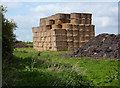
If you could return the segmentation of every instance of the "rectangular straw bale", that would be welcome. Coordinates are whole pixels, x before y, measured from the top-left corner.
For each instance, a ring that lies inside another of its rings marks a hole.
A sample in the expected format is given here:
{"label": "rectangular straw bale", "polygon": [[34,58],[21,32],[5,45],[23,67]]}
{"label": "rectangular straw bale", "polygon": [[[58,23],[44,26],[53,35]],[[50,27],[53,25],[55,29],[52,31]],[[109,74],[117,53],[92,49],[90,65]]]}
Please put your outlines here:
{"label": "rectangular straw bale", "polygon": [[77,41],[75,42],[73,42],[74,47],[75,46],[79,46],[79,42]]}
{"label": "rectangular straw bale", "polygon": [[56,19],[55,22],[55,24],[61,24],[66,23],[70,23],[70,20],[66,19]]}
{"label": "rectangular straw bale", "polygon": [[86,19],[87,18],[87,14],[86,13],[82,13],[83,15],[82,14],[83,17],[82,18]]}
{"label": "rectangular straw bale", "polygon": [[79,25],[73,25],[73,31],[78,31],[79,29]]}
{"label": "rectangular straw bale", "polygon": [[95,25],[90,25],[90,31],[93,32],[94,32],[95,28]]}
{"label": "rectangular straw bale", "polygon": [[72,39],[73,41],[73,36],[67,36],[67,39]]}
{"label": "rectangular straw bale", "polygon": [[46,25],[46,18],[41,18],[40,21],[40,26],[45,25]]}
{"label": "rectangular straw bale", "polygon": [[80,41],[80,44],[83,45],[87,42],[85,41]]}
{"label": "rectangular straw bale", "polygon": [[56,35],[56,40],[59,41],[67,41],[67,37],[68,36],[64,35],[59,36],[61,35]]}
{"label": "rectangular straw bale", "polygon": [[66,35],[66,30],[58,29],[52,29],[53,33],[53,34],[58,35]]}
{"label": "rectangular straw bale", "polygon": [[92,19],[92,14],[87,14],[87,19]]}
{"label": "rectangular straw bale", "polygon": [[44,51],[43,48],[38,48],[38,51]]}
{"label": "rectangular straw bale", "polygon": [[84,41],[85,41],[85,37],[79,37],[79,42]]}
{"label": "rectangular straw bale", "polygon": [[78,30],[74,30],[76,31],[73,31],[73,36],[78,36],[79,35],[79,31]]}
{"label": "rectangular straw bale", "polygon": [[38,37],[42,36],[41,35],[40,31],[39,33],[38,31]]}
{"label": "rectangular straw bale", "polygon": [[41,37],[41,41],[45,41],[45,38],[43,37]]}
{"label": "rectangular straw bale", "polygon": [[73,51],[74,49],[74,47],[72,46],[68,46],[67,50],[69,51]]}
{"label": "rectangular straw bale", "polygon": [[50,42],[51,41],[56,41],[56,36],[51,36]]}
{"label": "rectangular straw bale", "polygon": [[60,24],[53,24],[52,27],[52,29],[61,29],[62,27],[62,25]]}
{"label": "rectangular straw bale", "polygon": [[94,33],[94,32],[90,32],[90,36],[95,34]]}
{"label": "rectangular straw bale", "polygon": [[89,31],[85,31],[84,35],[85,34],[86,35],[90,35],[90,32]]}
{"label": "rectangular straw bale", "polygon": [[39,46],[42,47],[43,46],[42,43],[39,43]]}
{"label": "rectangular straw bale", "polygon": [[82,45],[79,41],[79,49]]}
{"label": "rectangular straw bale", "polygon": [[45,47],[43,47],[43,51],[46,51],[48,49]]}
{"label": "rectangular straw bale", "polygon": [[71,30],[72,30],[73,27],[72,24],[68,23],[63,23],[62,25],[62,29]]}
{"label": "rectangular straw bale", "polygon": [[50,33],[51,36],[56,35],[55,31],[52,29],[51,28]]}
{"label": "rectangular straw bale", "polygon": [[47,33],[45,32],[43,32],[43,36],[46,37]]}
{"label": "rectangular straw bale", "polygon": [[86,34],[85,33],[85,37],[90,37],[90,35]]}
{"label": "rectangular straw bale", "polygon": [[51,41],[66,41],[67,40],[67,36],[65,35],[54,35],[56,36],[52,36]]}
{"label": "rectangular straw bale", "polygon": [[80,41],[78,40],[74,40],[74,43],[78,43]]}
{"label": "rectangular straw bale", "polygon": [[85,24],[85,20],[86,22],[85,18],[82,18],[81,20],[81,24]]}
{"label": "rectangular straw bale", "polygon": [[85,36],[85,40],[89,40],[90,38],[90,36]]}
{"label": "rectangular straw bale", "polygon": [[49,44],[45,42],[44,45],[45,47]]}
{"label": "rectangular straw bale", "polygon": [[66,31],[68,35],[71,34],[73,34],[73,30],[68,30]]}
{"label": "rectangular straw bale", "polygon": [[55,20],[49,20],[49,25],[51,25],[55,24]]}
{"label": "rectangular straw bale", "polygon": [[79,24],[79,31],[84,31],[85,29],[85,25],[83,24]]}
{"label": "rectangular straw bale", "polygon": [[81,24],[81,21],[83,20],[79,19],[70,19],[70,23],[73,24]]}
{"label": "rectangular straw bale", "polygon": [[56,47],[58,52],[59,51],[67,50],[67,47],[65,46],[66,47],[62,46],[58,46]]}
{"label": "rectangular straw bale", "polygon": [[43,28],[42,32],[45,32],[46,30],[46,25],[41,27]]}
{"label": "rectangular straw bale", "polygon": [[67,42],[72,41],[73,41],[73,37],[67,37]]}
{"label": "rectangular straw bale", "polygon": [[67,36],[73,36],[73,31],[67,31],[66,37]]}
{"label": "rectangular straw bale", "polygon": [[90,34],[90,37],[95,37],[95,34]]}
{"label": "rectangular straw bale", "polygon": [[65,14],[57,14],[55,15],[57,19],[65,19]]}
{"label": "rectangular straw bale", "polygon": [[52,46],[48,47],[51,52],[52,47],[50,47]]}
{"label": "rectangular straw bale", "polygon": [[68,21],[70,18],[70,14],[65,14],[65,17]]}
{"label": "rectangular straw bale", "polygon": [[74,51],[78,50],[80,48],[78,46],[74,46]]}
{"label": "rectangular straw bale", "polygon": [[63,41],[54,41],[56,42],[52,42],[53,46],[67,46],[67,42]]}
{"label": "rectangular straw bale", "polygon": [[73,30],[73,35],[76,34],[78,35],[79,33],[79,31],[77,30]]}
{"label": "rectangular straw bale", "polygon": [[49,23],[49,19],[46,19],[46,25],[51,25]]}
{"label": "rectangular straw bale", "polygon": [[79,33],[79,36],[84,35],[85,35],[85,31],[81,31],[83,32],[79,31],[78,35]]}
{"label": "rectangular straw bale", "polygon": [[38,26],[40,27],[33,27],[32,30],[33,33],[37,32],[41,32],[43,30],[42,27]]}
{"label": "rectangular straw bale", "polygon": [[47,32],[47,36],[50,37],[51,36],[51,32],[50,31],[52,30],[48,30]]}
{"label": "rectangular straw bale", "polygon": [[45,37],[45,32],[42,32],[42,37]]}
{"label": "rectangular straw bale", "polygon": [[47,30],[46,33],[46,37],[49,37],[49,34]]}
{"label": "rectangular straw bale", "polygon": [[37,32],[34,32],[33,35],[33,37],[37,37]]}
{"label": "rectangular straw bale", "polygon": [[48,30],[52,29],[52,26],[50,25],[46,25],[46,30]]}
{"label": "rectangular straw bale", "polygon": [[85,20],[85,24],[91,24],[92,20],[88,18]]}
{"label": "rectangular straw bale", "polygon": [[70,16],[71,19],[81,18],[81,13],[71,13]]}
{"label": "rectangular straw bale", "polygon": [[58,19],[70,19],[70,14],[66,14],[58,13],[59,14],[55,14],[55,18]]}
{"label": "rectangular straw bale", "polygon": [[68,34],[67,32],[67,36],[73,36],[73,34]]}
{"label": "rectangular straw bale", "polygon": [[67,44],[69,46],[73,46],[73,41],[68,41]]}
{"label": "rectangular straw bale", "polygon": [[49,43],[51,41],[51,37],[48,37],[47,40]]}
{"label": "rectangular straw bale", "polygon": [[86,24],[85,27],[85,29],[90,29],[90,25],[88,24]]}
{"label": "rectangular straw bale", "polygon": [[78,41],[79,40],[79,36],[74,36],[73,39],[74,41]]}
{"label": "rectangular straw bale", "polygon": [[50,47],[53,45],[49,42],[47,46]]}

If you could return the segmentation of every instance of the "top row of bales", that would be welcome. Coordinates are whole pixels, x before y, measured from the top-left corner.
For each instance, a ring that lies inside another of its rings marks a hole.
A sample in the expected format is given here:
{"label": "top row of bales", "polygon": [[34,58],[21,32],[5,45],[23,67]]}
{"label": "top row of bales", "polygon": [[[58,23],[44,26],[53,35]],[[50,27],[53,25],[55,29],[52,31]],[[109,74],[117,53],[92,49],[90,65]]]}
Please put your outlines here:
{"label": "top row of bales", "polygon": [[60,14],[57,14],[50,16],[46,18],[41,18],[40,21],[40,26],[50,25],[57,24],[55,25],[60,24],[66,23],[77,24],[91,24],[92,20],[92,14],[88,13],[78,13],[64,14],[58,13]]}

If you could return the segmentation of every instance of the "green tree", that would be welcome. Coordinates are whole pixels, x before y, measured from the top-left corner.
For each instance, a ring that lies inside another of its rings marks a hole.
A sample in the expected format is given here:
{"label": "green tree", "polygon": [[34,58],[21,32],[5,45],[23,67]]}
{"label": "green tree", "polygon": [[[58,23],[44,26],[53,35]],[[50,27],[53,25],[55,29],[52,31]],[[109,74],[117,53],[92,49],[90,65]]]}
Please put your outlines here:
{"label": "green tree", "polygon": [[9,20],[5,18],[5,14],[7,11],[6,7],[1,6],[0,9],[2,9],[2,13],[1,11],[2,15],[2,56],[3,60],[10,60],[12,58],[13,54],[14,47],[15,45],[16,37],[14,33],[12,32],[16,29],[17,25],[16,24],[13,20]]}

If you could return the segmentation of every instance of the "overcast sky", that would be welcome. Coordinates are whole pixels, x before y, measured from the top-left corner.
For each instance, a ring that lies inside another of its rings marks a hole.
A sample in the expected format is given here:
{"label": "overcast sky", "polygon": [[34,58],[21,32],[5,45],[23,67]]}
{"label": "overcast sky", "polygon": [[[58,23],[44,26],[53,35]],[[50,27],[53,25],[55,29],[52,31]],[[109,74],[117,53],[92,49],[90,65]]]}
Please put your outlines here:
{"label": "overcast sky", "polygon": [[46,17],[57,13],[69,13],[78,12],[76,13],[88,12],[93,14],[92,19],[92,24],[96,25],[95,26],[95,35],[97,35],[103,33],[117,34],[118,32],[118,3],[116,2],[7,2],[3,3],[4,2],[0,3],[5,6],[7,6],[8,10],[7,14],[6,12],[6,17],[9,19],[14,19],[18,26],[17,30],[15,32],[16,35],[18,40],[27,41],[32,41],[32,35],[33,37],[32,31],[32,27],[36,27],[39,26],[40,20],[40,18]]}

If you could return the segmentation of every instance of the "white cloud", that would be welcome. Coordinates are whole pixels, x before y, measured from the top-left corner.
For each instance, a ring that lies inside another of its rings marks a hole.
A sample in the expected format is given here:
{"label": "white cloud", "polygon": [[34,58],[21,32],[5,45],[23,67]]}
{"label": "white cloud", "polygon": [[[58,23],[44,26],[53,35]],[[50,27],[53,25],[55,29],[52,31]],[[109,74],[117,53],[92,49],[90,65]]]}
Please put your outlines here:
{"label": "white cloud", "polygon": [[10,9],[15,9],[23,6],[23,4],[19,2],[0,2],[1,5],[4,5],[4,7],[8,6],[6,7]]}
{"label": "white cloud", "polygon": [[[102,33],[105,32],[112,33],[110,32],[115,33],[116,33],[117,28],[118,11],[116,6],[112,3],[78,3],[72,2],[74,3],[57,3],[41,4],[34,7],[30,6],[27,11],[27,14],[25,15],[21,15],[21,14],[14,16],[10,16],[7,18],[13,18],[16,22],[18,24],[19,28],[15,33],[17,34],[19,39],[23,40],[32,41],[32,27],[40,26],[39,25],[40,18],[46,17],[57,13],[63,13],[80,12],[89,12],[93,14],[93,20],[92,18],[93,23],[96,27],[96,34]],[[23,5],[23,9],[25,6],[26,5]],[[115,27],[116,29],[114,29]],[[29,3],[28,4],[29,6]]]}
{"label": "white cloud", "polygon": [[80,1],[76,0],[72,1],[74,0],[1,0],[1,2],[76,2],[74,1],[79,2],[118,2],[120,0],[99,0],[101,1],[97,0],[78,0]]}
{"label": "white cloud", "polygon": [[117,22],[114,18],[106,17],[95,17],[94,19],[94,23],[100,27],[104,27],[102,28],[112,26],[117,26]]}

